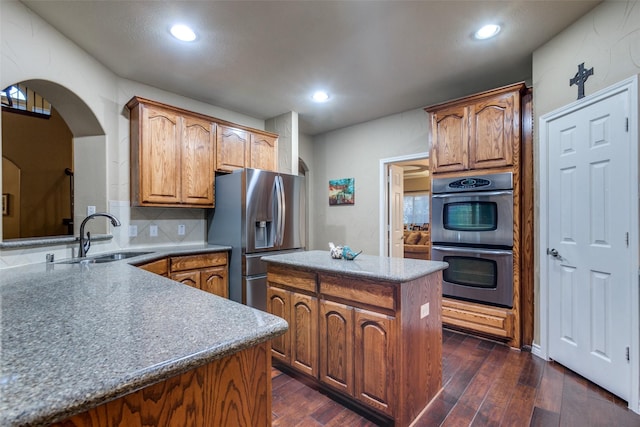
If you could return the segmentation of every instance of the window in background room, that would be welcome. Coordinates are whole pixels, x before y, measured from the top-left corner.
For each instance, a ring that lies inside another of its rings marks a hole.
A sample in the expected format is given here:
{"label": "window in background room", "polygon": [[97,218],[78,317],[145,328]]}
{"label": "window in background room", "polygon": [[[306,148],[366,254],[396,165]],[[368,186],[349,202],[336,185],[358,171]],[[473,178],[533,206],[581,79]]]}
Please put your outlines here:
{"label": "window in background room", "polygon": [[430,196],[429,192],[416,192],[414,193],[405,193],[404,198],[404,221],[405,227],[414,226],[421,226],[429,222],[429,202]]}

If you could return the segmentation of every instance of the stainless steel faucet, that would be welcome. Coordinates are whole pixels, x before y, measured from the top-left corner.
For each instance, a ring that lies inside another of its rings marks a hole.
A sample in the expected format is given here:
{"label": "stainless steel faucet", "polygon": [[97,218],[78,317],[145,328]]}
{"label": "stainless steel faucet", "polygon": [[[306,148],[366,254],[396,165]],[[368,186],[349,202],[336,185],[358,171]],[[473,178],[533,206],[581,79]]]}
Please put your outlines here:
{"label": "stainless steel faucet", "polygon": [[108,213],[98,212],[100,213],[95,213],[88,216],[82,221],[80,228],[79,246],[79,250],[78,257],[85,257],[90,247],[91,243],[90,236],[90,232],[87,232],[86,239],[84,235],[84,228],[87,221],[97,216],[101,216],[109,218],[113,226],[116,227],[121,225],[120,221],[112,214]]}

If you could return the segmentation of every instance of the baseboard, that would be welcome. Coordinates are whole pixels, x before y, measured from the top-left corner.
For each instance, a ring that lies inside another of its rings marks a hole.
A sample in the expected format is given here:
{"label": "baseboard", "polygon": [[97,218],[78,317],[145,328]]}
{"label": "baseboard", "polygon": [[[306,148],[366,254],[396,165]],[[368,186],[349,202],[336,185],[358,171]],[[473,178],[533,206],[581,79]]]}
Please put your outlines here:
{"label": "baseboard", "polygon": [[544,355],[544,354],[540,346],[540,345],[533,343],[531,347],[531,353],[536,356],[544,360],[548,360]]}

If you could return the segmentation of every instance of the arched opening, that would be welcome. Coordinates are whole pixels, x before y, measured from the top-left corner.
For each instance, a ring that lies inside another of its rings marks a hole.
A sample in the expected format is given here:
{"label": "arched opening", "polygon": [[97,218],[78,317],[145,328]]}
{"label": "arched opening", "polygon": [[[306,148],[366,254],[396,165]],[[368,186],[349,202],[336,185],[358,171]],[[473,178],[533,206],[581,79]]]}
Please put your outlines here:
{"label": "arched opening", "polygon": [[79,219],[83,217],[88,204],[102,210],[106,209],[106,140],[103,129],[94,114],[84,101],[69,89],[53,82],[42,80],[30,80],[14,83],[32,89],[51,103],[52,109],[51,119],[44,119],[36,114],[15,113],[3,107],[2,116],[2,155],[20,170],[20,179],[17,187],[15,180],[3,171],[2,184],[3,200],[9,200],[9,210],[3,216],[3,240],[18,238],[36,238],[76,234]]}

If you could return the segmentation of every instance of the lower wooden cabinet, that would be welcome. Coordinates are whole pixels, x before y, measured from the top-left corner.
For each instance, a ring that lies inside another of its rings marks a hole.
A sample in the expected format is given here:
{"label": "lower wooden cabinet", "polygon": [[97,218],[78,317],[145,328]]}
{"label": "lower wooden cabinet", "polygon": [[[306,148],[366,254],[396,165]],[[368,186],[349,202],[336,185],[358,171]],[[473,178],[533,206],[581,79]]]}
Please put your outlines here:
{"label": "lower wooden cabinet", "polygon": [[394,318],[366,310],[355,309],[354,315],[355,319],[354,352],[355,395],[356,399],[389,415],[393,415],[394,381],[396,362],[396,343],[394,337],[395,322]]}
{"label": "lower wooden cabinet", "polygon": [[381,314],[330,301],[320,300],[320,382],[352,396],[368,406],[374,407],[382,412],[392,415],[393,385],[393,369],[395,362],[394,318]]}
{"label": "lower wooden cabinet", "polygon": [[147,271],[167,277],[184,284],[228,299],[229,290],[228,279],[228,256],[226,252],[215,252],[215,253],[187,255],[170,257],[138,265],[136,266]]}
{"label": "lower wooden cabinet", "polygon": [[443,298],[442,307],[442,320],[443,324],[452,327],[474,332],[507,341],[507,344],[515,348],[520,348],[520,343],[515,334],[515,315],[513,310],[505,308],[489,306],[481,304],[447,298]]}
{"label": "lower wooden cabinet", "polygon": [[317,377],[318,364],[317,360],[318,312],[318,299],[301,293],[288,291],[283,289],[270,287],[267,292],[267,307],[268,311],[286,320],[289,324],[289,331],[272,341],[272,356],[290,365],[299,371],[311,376]]}
{"label": "lower wooden cabinet", "polygon": [[353,369],[354,361],[353,357],[354,349],[354,333],[353,308],[343,304],[321,299],[320,304],[320,381],[329,386],[350,395],[354,395],[354,376]]}
{"label": "lower wooden cabinet", "polygon": [[399,283],[379,281],[340,274],[316,273],[307,269],[290,268],[269,264],[267,280],[267,311],[285,319],[289,324],[288,332],[271,340],[272,360],[284,368],[290,368],[315,380],[325,388],[357,403],[382,417],[393,419],[396,426],[408,426],[439,391],[442,383],[441,348],[441,273],[437,272],[408,282]]}

